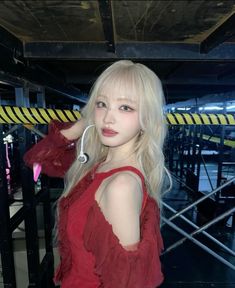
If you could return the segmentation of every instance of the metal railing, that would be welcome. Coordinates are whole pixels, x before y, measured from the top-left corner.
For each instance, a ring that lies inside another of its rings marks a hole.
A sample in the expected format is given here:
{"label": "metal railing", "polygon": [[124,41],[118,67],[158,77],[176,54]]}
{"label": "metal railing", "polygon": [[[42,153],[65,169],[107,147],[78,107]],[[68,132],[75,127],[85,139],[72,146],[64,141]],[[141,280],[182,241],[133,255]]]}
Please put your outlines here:
{"label": "metal railing", "polygon": [[[215,218],[204,225],[200,227],[198,226],[186,217],[182,215],[186,212],[195,207],[206,199],[210,197],[230,184],[235,181],[235,176],[212,191],[206,195],[200,198],[196,201],[192,203],[180,211],[177,211],[169,205],[162,200],[162,205],[169,210],[175,214],[168,219],[163,216],[162,219],[163,223],[162,228],[166,224],[179,233],[185,237],[177,241],[166,249],[163,254],[168,253],[177,247],[182,244],[188,239],[211,255],[224,264],[235,271],[235,265],[228,261],[217,253],[205,245],[197,239],[194,237],[200,233],[201,233],[219,246],[227,252],[233,256],[235,256],[235,252],[229,248],[206,231],[205,230],[211,226],[234,212],[235,212],[235,207],[231,208]],[[196,229],[194,232],[190,233],[187,232],[172,222],[172,221],[179,217],[187,223]]]}

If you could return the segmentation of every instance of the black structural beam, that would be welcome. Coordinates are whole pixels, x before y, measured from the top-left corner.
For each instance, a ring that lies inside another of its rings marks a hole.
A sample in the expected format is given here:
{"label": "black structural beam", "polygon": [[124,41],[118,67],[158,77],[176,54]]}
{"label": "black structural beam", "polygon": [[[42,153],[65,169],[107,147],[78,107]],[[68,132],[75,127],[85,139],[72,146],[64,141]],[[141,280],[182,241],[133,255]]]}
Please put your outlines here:
{"label": "black structural beam", "polygon": [[25,206],[22,206],[10,219],[10,231],[12,232],[21,224],[24,219],[26,211],[27,210]]}
{"label": "black structural beam", "polygon": [[43,87],[62,95],[72,100],[77,102],[86,103],[87,101],[87,97],[77,88],[75,88],[71,85],[69,86],[63,83],[64,82],[62,78],[61,79],[56,77],[52,75],[52,73],[47,70],[39,65],[32,65],[27,69],[25,70],[24,74],[24,78],[29,80],[32,84],[33,83],[43,86]]}
{"label": "black structural beam", "polygon": [[[175,76],[171,76],[173,72],[172,71],[165,73],[161,80],[163,84],[176,85],[185,85],[190,84],[195,85],[199,85],[203,86],[203,85],[226,86],[233,86],[234,90],[235,88],[235,73],[231,74],[231,78],[226,78],[224,79],[225,76],[221,77],[219,76],[215,78],[202,76],[202,77],[197,76],[197,77],[186,77]],[[85,75],[83,74],[77,73],[79,74],[72,73],[72,74],[67,76],[66,81],[69,83],[75,83],[78,85],[83,85],[85,84],[90,85],[97,79],[98,75],[94,74]]]}
{"label": "black structural beam", "polygon": [[[12,234],[10,228],[10,220],[8,192],[6,176],[6,162],[5,147],[3,139],[3,125],[0,125],[0,228],[0,250],[2,274],[4,287],[9,287],[16,288],[16,280],[15,273],[14,258],[12,242]],[[0,101],[1,103],[1,98]]]}
{"label": "black structural beam", "polygon": [[65,79],[62,77],[57,77],[44,68],[39,65],[34,65],[30,63],[25,59],[23,45],[22,41],[9,32],[7,30],[0,26],[0,53],[1,57],[0,66],[0,81],[13,86],[14,87],[19,87],[27,85],[31,88],[38,86],[43,86],[58,93],[67,97],[75,101],[86,103],[87,99],[78,89],[73,87],[69,87],[65,85]]}
{"label": "black structural beam", "polygon": [[[1,70],[9,74],[16,75],[20,74],[24,68],[25,64],[23,47],[23,44],[20,39],[19,39],[2,27],[0,25],[0,53],[1,57],[0,66],[0,70]],[[1,77],[0,80],[2,80]]]}
{"label": "black structural beam", "polygon": [[183,86],[187,85],[206,86],[211,86],[209,85],[216,86],[217,86],[221,88],[224,87],[229,86],[235,89],[235,74],[234,76],[228,79],[223,79],[225,78],[220,79],[218,76],[218,78],[202,77],[194,77],[196,78],[190,77],[175,77],[165,80],[164,78],[162,81],[163,84],[174,85],[179,85]]}
{"label": "black structural beam", "polygon": [[200,53],[207,53],[220,44],[224,42],[230,38],[235,35],[235,28],[234,30],[235,24],[235,13],[234,13],[218,27],[210,34],[209,34],[207,38],[202,41],[200,45]]}
{"label": "black structural beam", "polygon": [[217,74],[217,79],[219,80],[223,80],[223,81],[227,79],[225,78],[229,78],[230,81],[232,78],[233,83],[235,83],[233,78],[235,78],[235,68],[230,68],[232,69],[229,69],[223,72],[218,75]]}
{"label": "black structural beam", "polygon": [[29,59],[67,59],[74,60],[78,59],[87,60],[99,60],[104,59],[108,60],[123,59],[138,59],[170,61],[175,60],[180,60],[185,61],[189,60],[202,61],[235,61],[235,44],[229,43],[222,44],[206,54],[201,54],[199,44],[164,43],[166,44],[153,42],[127,43],[115,43],[115,53],[108,52],[104,43],[78,42],[27,42],[24,46],[24,56]]}
{"label": "black structural beam", "polygon": [[99,5],[99,10],[102,22],[103,28],[103,30],[107,46],[107,51],[110,52],[115,52],[114,33],[114,29],[112,12],[111,1],[109,0],[100,0],[98,1]]}
{"label": "black structural beam", "polygon": [[19,87],[26,86],[30,88],[30,90],[38,90],[39,86],[44,86],[43,87],[62,95],[76,102],[87,103],[87,96],[82,93],[81,91],[76,88],[72,87],[73,86],[69,87],[61,83],[63,82],[51,76],[51,73],[50,73],[44,69],[42,70],[39,66],[35,67],[31,66],[27,67],[20,71],[12,66],[8,65],[7,72],[0,68],[0,81],[5,83],[14,87]]}
{"label": "black structural beam", "polygon": [[[29,283],[28,288],[34,288],[38,287],[39,271],[40,260],[39,257],[39,248],[38,233],[37,218],[35,202],[35,195],[32,171],[24,164],[23,157],[26,151],[29,149],[31,140],[31,134],[23,126],[18,129],[20,163],[22,163],[20,172],[21,178],[21,184],[23,200],[23,206],[26,208],[24,217],[25,227],[25,235],[27,254],[28,277]],[[28,88],[27,90],[22,88],[17,91],[16,100],[16,105],[22,107],[29,107],[30,103],[29,102]]]}
{"label": "black structural beam", "polygon": [[163,85],[163,87],[168,104],[169,103],[174,100],[175,101],[184,101],[195,98],[199,98],[207,95],[211,95],[211,99],[213,100],[214,94],[224,93],[233,92],[235,88],[226,87],[216,89],[212,87],[214,86],[208,87],[195,88],[195,86],[190,87],[186,87],[182,86],[181,87],[177,87],[173,85],[171,86],[166,85],[168,86]]}
{"label": "black structural beam", "polygon": [[[13,232],[19,225],[24,219],[25,215],[27,212],[29,208],[30,207],[22,206],[10,219],[10,231]],[[40,190],[35,197],[34,201],[31,206],[31,208],[35,208],[40,202],[44,201],[45,196],[47,196],[48,192],[44,190]],[[50,219],[45,219],[48,221],[50,221]],[[22,201],[23,203],[23,200]]]}
{"label": "black structural beam", "polygon": [[167,85],[167,91],[171,94],[169,95],[179,94],[183,95],[187,94],[192,95],[196,93],[197,95],[197,93],[201,95],[208,94],[222,93],[234,91],[235,87],[233,85],[232,87],[228,86],[221,86],[223,87],[218,86],[208,85],[209,86],[203,85],[205,86],[193,85]]}
{"label": "black structural beam", "polygon": [[11,51],[13,56],[14,56],[16,61],[18,60],[21,61],[23,56],[23,45],[22,41],[9,32],[4,28],[1,25],[0,27],[0,46],[3,47],[3,48]]}
{"label": "black structural beam", "polygon": [[181,67],[182,67],[183,63],[179,61],[178,61],[176,62],[172,65],[171,66],[169,70],[165,73],[164,74],[164,75],[163,79],[166,80],[173,76],[175,72]]}
{"label": "black structural beam", "polygon": [[11,75],[11,74],[4,71],[0,70],[0,81],[5,83],[6,84],[10,85],[14,87],[19,87],[24,86],[25,83],[26,85],[26,81],[23,79],[19,77]]}
{"label": "black structural beam", "polygon": [[67,86],[60,83],[59,79],[55,80],[49,79],[50,73],[43,69],[43,72],[39,67],[35,68],[32,66],[25,69],[21,75],[15,75],[12,70],[12,75],[9,70],[6,72],[0,69],[0,81],[5,83],[14,87],[19,87],[26,86],[33,90],[37,91],[39,87],[43,86],[43,87],[62,95],[76,102],[87,103],[87,96],[80,91],[76,88]]}

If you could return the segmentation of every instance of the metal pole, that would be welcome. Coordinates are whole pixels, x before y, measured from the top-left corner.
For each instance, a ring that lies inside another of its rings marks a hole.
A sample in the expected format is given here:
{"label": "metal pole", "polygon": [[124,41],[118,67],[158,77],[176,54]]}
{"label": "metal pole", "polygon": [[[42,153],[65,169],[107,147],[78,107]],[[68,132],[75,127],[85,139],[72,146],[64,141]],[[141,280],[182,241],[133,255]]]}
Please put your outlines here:
{"label": "metal pole", "polygon": [[[214,224],[226,216],[230,214],[234,211],[235,211],[235,208],[233,208],[228,211],[224,213],[221,215],[200,228],[188,219],[185,217],[181,215],[180,218],[181,218],[186,221],[186,222],[192,226],[197,229],[193,233],[189,234],[189,235],[193,236],[200,233],[201,232],[210,239],[222,248],[234,256],[235,256],[235,252],[234,251],[230,249],[215,238],[205,231],[208,227]],[[173,249],[180,245],[188,239],[186,237],[179,240],[170,246],[166,249],[163,254],[167,253]],[[163,205],[173,212],[171,207],[164,203],[163,204]]]}
{"label": "metal pole", "polygon": [[[34,204],[35,199],[34,190],[32,171],[27,167],[23,163],[23,156],[26,151],[30,145],[31,141],[31,136],[29,132],[23,126],[19,128],[18,136],[19,138],[19,144],[20,160],[22,164],[21,169],[22,192],[23,198],[23,204],[26,208],[25,219],[25,231],[26,243],[27,255],[28,273],[29,283],[28,288],[34,288],[38,287],[39,271],[39,251],[38,232],[37,221],[36,208]],[[28,88],[20,87],[22,88],[16,88],[16,105],[29,107],[29,92]]]}
{"label": "metal pole", "polygon": [[6,161],[5,146],[3,140],[3,125],[0,125],[0,228],[0,247],[1,257],[2,269],[3,281],[4,287],[8,287],[15,288],[16,286],[15,268],[14,263],[14,259],[12,243],[12,235],[10,227],[10,221],[9,204],[7,184],[6,177],[6,167],[5,163]]}
{"label": "metal pole", "polygon": [[234,181],[235,181],[235,177],[232,178],[225,183],[221,185],[222,186],[216,188],[216,189],[204,196],[199,199],[182,210],[177,213],[173,216],[169,218],[169,221],[171,221],[187,211],[198,204],[217,192],[227,186]]}
{"label": "metal pole", "polygon": [[208,171],[206,167],[206,165],[203,155],[201,155],[202,162],[207,176],[209,182],[211,187],[211,190],[215,189],[214,188],[211,181]]}
{"label": "metal pole", "polygon": [[[224,142],[225,130],[225,126],[221,126],[221,133],[220,137],[219,152],[218,166],[217,181],[217,187],[221,184],[222,174],[222,166],[223,158]],[[218,198],[217,196],[216,198]]]}
{"label": "metal pole", "polygon": [[199,129],[199,137],[197,137],[197,134],[198,130],[196,125],[195,130],[196,130],[195,141],[198,141],[198,145],[197,158],[196,175],[197,179],[197,185],[198,189],[196,190],[199,190],[200,172],[201,170],[201,157],[200,157],[202,154],[202,136],[204,128],[204,126],[200,126]]}
{"label": "metal pole", "polygon": [[221,262],[226,265],[230,268],[234,270],[235,270],[235,266],[228,261],[224,259],[224,258],[220,256],[212,250],[190,235],[181,229],[173,223],[167,219],[163,216],[162,215],[162,220],[168,225],[179,233],[186,237],[186,238],[190,240],[197,245],[214,257]]}
{"label": "metal pole", "polygon": [[49,287],[54,287],[54,284],[52,280],[53,279],[54,269],[54,262],[52,241],[52,231],[53,227],[51,211],[50,194],[49,185],[49,181],[48,177],[43,175],[41,179],[42,190],[46,192],[43,198],[43,214],[44,222],[45,240],[46,256],[45,254],[44,260],[41,264],[41,266],[44,265],[44,269],[41,269],[41,272],[44,272],[45,276],[43,275],[39,275],[47,280],[46,281],[46,282]]}
{"label": "metal pole", "polygon": [[[53,250],[52,241],[53,243],[52,234],[53,227],[51,211],[50,191],[49,189],[50,181],[48,177],[42,174],[41,179],[41,189],[45,192],[44,196],[42,200],[43,208],[44,228],[45,242],[46,254],[41,264],[42,269],[40,269],[40,276],[42,280],[45,283],[46,287],[55,287],[52,278],[53,280],[54,268],[54,261]],[[46,107],[45,94],[45,89],[40,89],[40,90],[37,94],[37,105],[44,108]],[[41,136],[44,137],[46,136],[35,128],[34,127],[32,130],[38,134],[38,132],[40,132]],[[46,128],[45,125],[44,128]]]}
{"label": "metal pole", "polygon": [[185,136],[185,126],[183,126],[181,127],[183,131],[182,132],[182,139],[181,146],[180,161],[180,176],[181,180],[183,178],[184,166],[184,157],[185,141],[186,137]]}

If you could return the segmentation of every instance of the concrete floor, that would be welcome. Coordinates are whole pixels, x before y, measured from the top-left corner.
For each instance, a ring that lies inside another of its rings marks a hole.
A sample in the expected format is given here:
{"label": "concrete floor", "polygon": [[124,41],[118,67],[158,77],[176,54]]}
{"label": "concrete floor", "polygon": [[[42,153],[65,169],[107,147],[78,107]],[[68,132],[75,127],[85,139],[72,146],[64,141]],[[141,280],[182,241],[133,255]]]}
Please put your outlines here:
{"label": "concrete floor", "polygon": [[[17,288],[27,288],[28,286],[28,281],[27,262],[27,256],[25,250],[26,249],[20,250],[22,249],[24,245],[21,240],[16,240],[17,251],[14,252],[15,269],[16,273],[16,282]],[[54,249],[55,268],[58,263],[59,263],[59,257],[56,249]],[[41,248],[40,249],[39,251],[40,255],[40,261],[42,260],[45,254],[45,249]],[[1,276],[0,279],[0,288],[4,288],[3,282]],[[40,239],[42,240],[38,242],[42,244],[39,246],[42,246],[43,239]]]}

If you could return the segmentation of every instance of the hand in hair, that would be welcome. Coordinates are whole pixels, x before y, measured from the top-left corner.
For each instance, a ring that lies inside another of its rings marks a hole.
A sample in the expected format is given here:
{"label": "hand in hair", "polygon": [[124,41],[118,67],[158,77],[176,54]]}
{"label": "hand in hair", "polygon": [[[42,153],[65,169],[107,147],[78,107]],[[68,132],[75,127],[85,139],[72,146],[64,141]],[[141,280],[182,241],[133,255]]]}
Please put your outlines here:
{"label": "hand in hair", "polygon": [[84,130],[85,126],[84,124],[84,120],[85,119],[81,118],[73,124],[70,128],[66,129],[59,130],[62,134],[64,136],[69,140],[75,140],[79,138],[82,134]]}

